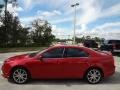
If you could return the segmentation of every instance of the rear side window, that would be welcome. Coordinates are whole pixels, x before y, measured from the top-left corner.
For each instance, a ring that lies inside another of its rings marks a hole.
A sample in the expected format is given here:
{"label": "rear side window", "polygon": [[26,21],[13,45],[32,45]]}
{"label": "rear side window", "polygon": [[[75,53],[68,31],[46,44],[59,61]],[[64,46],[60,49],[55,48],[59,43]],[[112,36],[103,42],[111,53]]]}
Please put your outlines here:
{"label": "rear side window", "polygon": [[65,56],[68,57],[88,57],[89,55],[89,54],[85,52],[86,51],[76,48],[67,48],[65,52]]}
{"label": "rear side window", "polygon": [[53,49],[52,49],[44,53],[42,57],[45,58],[62,58],[63,54],[63,52],[64,48],[55,48]]}

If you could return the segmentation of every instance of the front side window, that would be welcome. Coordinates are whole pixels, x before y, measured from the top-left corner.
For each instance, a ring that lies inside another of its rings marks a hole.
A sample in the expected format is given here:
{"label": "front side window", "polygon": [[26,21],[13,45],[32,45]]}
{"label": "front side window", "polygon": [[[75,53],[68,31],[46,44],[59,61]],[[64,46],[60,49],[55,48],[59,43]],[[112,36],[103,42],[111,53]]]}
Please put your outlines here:
{"label": "front side window", "polygon": [[42,57],[45,58],[62,58],[63,54],[63,52],[64,48],[55,48],[53,49],[52,49],[44,53]]}
{"label": "front side window", "polygon": [[76,48],[70,48],[66,49],[66,53],[65,51],[66,55],[64,56],[69,57],[88,57],[89,56],[88,53],[87,53],[84,51],[80,49]]}

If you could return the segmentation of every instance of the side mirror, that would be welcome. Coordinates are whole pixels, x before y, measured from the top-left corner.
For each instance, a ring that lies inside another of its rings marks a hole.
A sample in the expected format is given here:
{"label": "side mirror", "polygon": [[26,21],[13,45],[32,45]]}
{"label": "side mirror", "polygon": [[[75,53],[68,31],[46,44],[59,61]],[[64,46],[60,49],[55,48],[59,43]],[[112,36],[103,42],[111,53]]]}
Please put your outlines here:
{"label": "side mirror", "polygon": [[43,61],[43,57],[41,55],[40,57],[39,55],[38,60]]}

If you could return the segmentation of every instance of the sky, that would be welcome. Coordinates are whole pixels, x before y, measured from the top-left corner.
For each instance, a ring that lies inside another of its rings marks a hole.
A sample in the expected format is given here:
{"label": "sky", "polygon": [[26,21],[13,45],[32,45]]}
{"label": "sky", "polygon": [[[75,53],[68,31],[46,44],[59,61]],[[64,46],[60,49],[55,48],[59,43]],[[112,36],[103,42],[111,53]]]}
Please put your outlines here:
{"label": "sky", "polygon": [[[74,8],[70,6],[73,4],[78,3],[79,3],[79,6],[76,6],[76,36],[80,37],[90,35],[88,36],[96,37],[96,36],[107,39],[120,39],[120,0],[18,0],[18,6],[14,8],[13,8],[11,4],[8,5],[8,10],[15,15],[19,17],[21,22],[23,26],[30,26],[32,21],[39,18],[42,19],[47,20],[52,26],[52,32],[56,37],[61,38],[72,38],[73,34],[73,28],[74,12]],[[2,1],[3,0],[0,0],[0,4]]]}

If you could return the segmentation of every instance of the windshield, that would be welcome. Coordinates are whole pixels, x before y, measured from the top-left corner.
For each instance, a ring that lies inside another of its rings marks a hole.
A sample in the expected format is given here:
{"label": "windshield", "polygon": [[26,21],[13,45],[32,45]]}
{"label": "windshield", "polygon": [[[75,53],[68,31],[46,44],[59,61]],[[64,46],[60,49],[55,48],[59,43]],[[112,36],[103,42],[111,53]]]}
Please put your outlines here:
{"label": "windshield", "polygon": [[35,53],[31,53],[27,54],[30,56],[28,57],[33,57],[37,55],[39,52],[33,52]]}
{"label": "windshield", "polygon": [[27,54],[30,56],[28,57],[33,57],[37,55],[38,54],[40,54],[46,51],[46,49],[45,49],[41,51],[37,51],[32,53]]}

